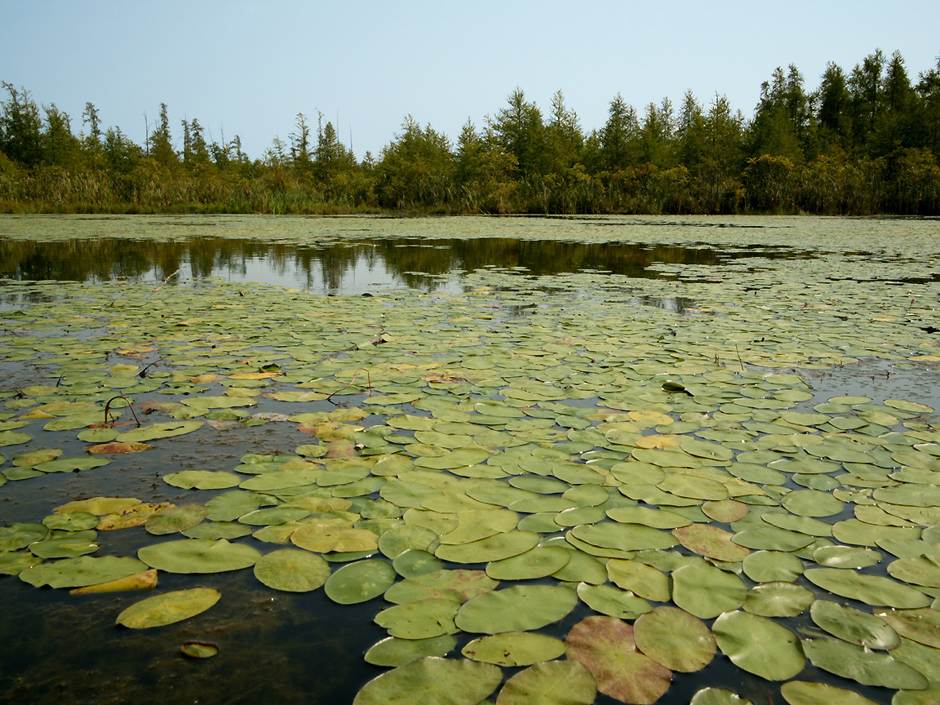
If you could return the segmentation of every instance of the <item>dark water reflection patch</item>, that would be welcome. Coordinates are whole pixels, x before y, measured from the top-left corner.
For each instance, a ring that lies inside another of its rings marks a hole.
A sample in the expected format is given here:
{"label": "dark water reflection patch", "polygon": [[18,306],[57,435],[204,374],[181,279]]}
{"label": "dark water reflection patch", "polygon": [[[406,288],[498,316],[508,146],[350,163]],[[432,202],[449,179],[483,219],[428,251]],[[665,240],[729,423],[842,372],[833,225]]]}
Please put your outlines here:
{"label": "dark water reflection patch", "polygon": [[163,241],[110,238],[65,240],[52,242],[0,239],[0,277],[21,280],[60,280],[98,282],[120,279],[183,282],[217,276],[235,282],[245,281],[277,284],[334,294],[357,294],[389,286],[407,286],[432,290],[455,285],[454,278],[462,272],[497,267],[521,274],[539,276],[582,271],[608,273],[639,278],[656,278],[664,275],[648,267],[653,264],[715,265],[736,259],[759,257],[783,258],[810,256],[783,246],[757,246],[747,249],[729,248],[726,252],[697,242],[682,246],[626,243],[587,243],[506,238],[351,240],[342,243],[300,245],[218,237],[199,237],[182,240]]}

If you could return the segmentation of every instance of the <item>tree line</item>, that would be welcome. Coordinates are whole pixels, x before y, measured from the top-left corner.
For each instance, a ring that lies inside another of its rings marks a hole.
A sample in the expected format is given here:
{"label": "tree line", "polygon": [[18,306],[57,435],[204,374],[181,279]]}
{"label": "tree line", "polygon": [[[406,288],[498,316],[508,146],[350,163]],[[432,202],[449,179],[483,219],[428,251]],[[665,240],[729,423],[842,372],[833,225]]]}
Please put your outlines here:
{"label": "tree line", "polygon": [[638,111],[617,95],[610,101],[605,125],[587,133],[559,90],[545,112],[519,88],[479,127],[468,120],[454,145],[445,134],[408,116],[393,139],[376,157],[367,152],[361,161],[341,142],[332,123],[298,114],[287,143],[277,138],[259,159],[247,156],[237,135],[229,141],[213,141],[197,119],[183,120],[174,133],[164,103],[143,144],[134,143],[119,127],[104,128],[97,106],[86,103],[77,132],[70,116],[53,104],[39,107],[26,90],[4,82],[5,97],[0,104],[0,212],[148,212],[311,213],[401,212],[414,213],[623,213],[682,214],[775,213],[940,215],[940,61],[913,81],[899,52],[888,57],[878,49],[848,71],[829,62],[815,90],[810,90],[797,67],[777,68],[761,88],[759,101],[749,119],[721,94],[705,105],[689,91],[675,107],[668,98]]}

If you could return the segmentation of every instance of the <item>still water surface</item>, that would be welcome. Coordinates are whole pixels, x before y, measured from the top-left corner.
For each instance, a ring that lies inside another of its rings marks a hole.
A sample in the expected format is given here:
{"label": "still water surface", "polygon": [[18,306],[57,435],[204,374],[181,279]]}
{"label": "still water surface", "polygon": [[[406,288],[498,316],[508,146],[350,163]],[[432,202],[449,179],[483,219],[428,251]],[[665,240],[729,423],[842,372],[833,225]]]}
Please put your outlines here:
{"label": "still water surface", "polygon": [[[386,634],[371,621],[382,600],[346,608],[332,604],[320,590],[299,596],[260,589],[249,571],[212,576],[210,582],[187,576],[161,575],[161,588],[170,589],[211,584],[225,595],[210,617],[149,632],[123,632],[115,639],[114,615],[140,597],[132,593],[105,600],[70,597],[66,591],[36,590],[12,578],[0,578],[0,703],[196,703],[349,704],[362,683],[382,671],[363,662],[361,654]],[[329,295],[366,294],[407,286],[428,291],[461,291],[463,272],[495,267],[524,277],[590,271],[636,278],[675,277],[649,267],[655,264],[711,266],[751,258],[810,258],[818,255],[780,244],[721,248],[692,241],[681,246],[640,243],[592,243],[506,238],[469,239],[433,238],[355,238],[339,243],[271,243],[263,240],[197,236],[167,241],[112,238],[42,241],[0,238],[0,278],[20,280],[157,281],[179,286],[210,277],[291,286]],[[173,444],[171,453],[157,449],[148,453],[146,466],[133,456],[116,456],[107,473],[42,477],[23,483],[8,483],[0,497],[0,523],[37,520],[53,506],[81,494],[144,496],[153,501],[185,501],[185,494],[158,481],[167,468],[231,469],[244,453],[276,452],[308,441],[297,429],[278,424],[275,434],[268,428],[234,430],[206,447],[197,432]],[[696,690],[707,685],[728,687],[760,704],[772,702],[768,684],[731,666],[721,657],[696,674],[679,674],[661,704],[685,704]],[[101,535],[101,554],[130,554],[153,539],[141,531]],[[205,662],[191,662],[178,656],[176,646],[189,638],[219,642],[222,656]],[[880,701],[885,691],[873,691],[808,668],[802,678],[837,683]],[[635,302],[681,312],[694,304],[683,298],[644,298]],[[544,632],[560,636],[590,612],[583,606]],[[81,442],[55,439],[69,454],[81,452]],[[259,411],[284,411],[274,402],[264,402]],[[831,384],[833,394],[848,387],[844,380]],[[784,620],[792,629],[806,624],[803,620]],[[597,703],[615,702],[599,695]],[[462,634],[458,650],[469,638]]]}

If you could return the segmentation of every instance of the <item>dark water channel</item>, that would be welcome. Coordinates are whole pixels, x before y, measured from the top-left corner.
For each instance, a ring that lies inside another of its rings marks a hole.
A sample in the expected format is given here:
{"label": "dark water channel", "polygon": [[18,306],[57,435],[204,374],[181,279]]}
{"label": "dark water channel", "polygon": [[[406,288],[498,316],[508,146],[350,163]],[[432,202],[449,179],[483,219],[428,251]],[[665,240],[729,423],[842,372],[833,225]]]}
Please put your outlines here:
{"label": "dark water channel", "polygon": [[761,246],[723,251],[703,244],[650,246],[632,243],[587,243],[500,238],[454,239],[347,240],[340,243],[298,245],[213,237],[201,237],[184,240],[82,239],[47,242],[0,239],[0,278],[31,280],[107,281],[117,279],[183,282],[216,276],[227,280],[278,284],[331,294],[362,294],[379,288],[405,286],[433,290],[456,286],[459,273],[495,266],[523,274],[547,275],[585,271],[603,272],[638,278],[656,278],[664,275],[648,268],[653,263],[696,265],[714,265],[745,257],[805,257],[809,255],[789,248]]}

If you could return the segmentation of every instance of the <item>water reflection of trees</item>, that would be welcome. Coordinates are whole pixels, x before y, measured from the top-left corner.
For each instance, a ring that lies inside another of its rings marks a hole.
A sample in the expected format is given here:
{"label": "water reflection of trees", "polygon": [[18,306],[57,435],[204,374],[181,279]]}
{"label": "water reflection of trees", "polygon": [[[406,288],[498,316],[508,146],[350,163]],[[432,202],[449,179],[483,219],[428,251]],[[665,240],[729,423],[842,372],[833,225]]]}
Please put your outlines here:
{"label": "water reflection of trees", "polygon": [[688,264],[714,264],[719,260],[715,250],[666,245],[651,246],[617,243],[594,244],[554,241],[531,241],[501,238],[484,239],[398,240],[355,241],[311,246],[220,238],[195,238],[161,242],[146,240],[113,239],[42,242],[0,239],[0,275],[13,278],[88,281],[149,277],[161,280],[188,266],[193,277],[224,276],[249,276],[248,264],[255,262],[281,280],[302,278],[310,288],[318,278],[326,290],[342,290],[344,278],[358,268],[387,273],[392,278],[412,286],[435,287],[434,281],[415,273],[441,275],[457,270],[471,270],[488,266],[524,268],[537,275],[576,271],[583,269],[605,270],[634,277],[650,276],[644,269],[653,262]]}

